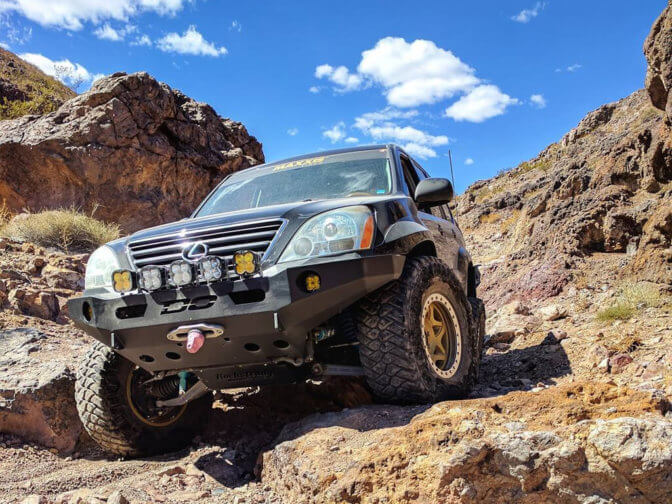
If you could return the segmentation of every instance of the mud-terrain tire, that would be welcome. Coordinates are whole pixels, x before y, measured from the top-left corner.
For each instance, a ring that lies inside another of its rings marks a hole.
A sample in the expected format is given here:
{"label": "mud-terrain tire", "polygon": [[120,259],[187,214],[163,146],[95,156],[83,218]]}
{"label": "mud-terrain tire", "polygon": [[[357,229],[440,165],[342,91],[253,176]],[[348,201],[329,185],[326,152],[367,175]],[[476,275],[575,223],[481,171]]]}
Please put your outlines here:
{"label": "mud-terrain tire", "polygon": [[477,376],[480,366],[485,338],[486,312],[484,303],[480,298],[474,297],[467,297],[468,300],[471,305],[472,313],[472,318],[474,319],[476,326],[476,337],[474,342],[475,354],[479,357],[476,359],[477,371]]}
{"label": "mud-terrain tire", "polygon": [[186,446],[202,428],[209,417],[212,406],[212,395],[208,394],[183,406],[170,422],[152,424],[140,418],[137,408],[132,404],[127,387],[129,376],[135,369],[135,365],[99,342],[95,342],[80,365],[75,386],[75,397],[78,413],[85,429],[94,441],[108,453],[123,456],[134,457],[174,451]]}
{"label": "mud-terrain tire", "polygon": [[[473,304],[467,298],[456,277],[447,265],[436,257],[417,257],[408,259],[401,277],[364,298],[355,307],[357,334],[360,344],[360,359],[369,386],[377,400],[394,403],[425,403],[465,396],[474,384],[477,378],[480,355],[479,335],[480,317],[477,321],[472,314]],[[455,351],[452,359],[445,358],[445,365],[451,364],[448,370],[440,370],[430,357],[423,323],[427,307],[438,299],[442,305],[449,304],[446,310],[452,323],[454,345],[460,352]]]}

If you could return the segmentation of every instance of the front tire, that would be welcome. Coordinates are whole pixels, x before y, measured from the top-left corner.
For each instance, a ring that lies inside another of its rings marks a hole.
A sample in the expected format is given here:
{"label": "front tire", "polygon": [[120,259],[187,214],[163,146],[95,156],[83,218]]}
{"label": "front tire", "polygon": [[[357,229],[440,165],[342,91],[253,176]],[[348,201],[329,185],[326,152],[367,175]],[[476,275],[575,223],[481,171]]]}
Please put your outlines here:
{"label": "front tire", "polygon": [[466,395],[476,381],[480,357],[479,330],[481,321],[472,316],[472,306],[455,276],[447,265],[435,257],[408,258],[401,278],[376,291],[359,302],[356,309],[357,333],[360,344],[360,357],[367,381],[375,396],[382,401],[396,403],[427,403]]}
{"label": "front tire", "polygon": [[188,444],[207,419],[212,406],[212,395],[208,394],[181,407],[168,408],[156,414],[149,413],[146,405],[151,399],[138,393],[140,382],[150,376],[138,367],[101,343],[95,342],[79,368],[75,388],[75,399],[79,415],[86,431],[99,446],[109,453],[122,456],[141,456],[177,450]]}

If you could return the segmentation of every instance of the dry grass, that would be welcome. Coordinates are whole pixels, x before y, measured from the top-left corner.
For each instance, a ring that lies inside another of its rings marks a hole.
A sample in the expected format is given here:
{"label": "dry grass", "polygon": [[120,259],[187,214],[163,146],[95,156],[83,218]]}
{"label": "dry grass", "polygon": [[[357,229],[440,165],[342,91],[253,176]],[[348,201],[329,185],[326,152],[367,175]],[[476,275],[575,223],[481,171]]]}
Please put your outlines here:
{"label": "dry grass", "polygon": [[479,222],[482,224],[492,224],[500,221],[502,217],[501,216],[500,214],[496,213],[491,213],[489,214],[481,215],[479,218]]}
{"label": "dry grass", "polygon": [[603,322],[607,322],[619,320],[629,320],[640,310],[648,308],[657,308],[665,304],[666,300],[656,285],[643,282],[638,283],[627,283],[621,287],[620,291],[612,305],[602,310],[597,313],[597,320]]}
{"label": "dry grass", "polygon": [[44,247],[61,249],[67,252],[90,252],[101,245],[119,237],[120,231],[118,225],[103,222],[90,215],[85,214],[75,209],[66,209],[50,210],[24,215],[5,223],[0,232],[4,236],[27,241]]}
{"label": "dry grass", "polygon": [[519,221],[521,212],[518,210],[513,210],[509,217],[501,221],[500,225],[500,229],[502,233],[508,233],[515,224]]}

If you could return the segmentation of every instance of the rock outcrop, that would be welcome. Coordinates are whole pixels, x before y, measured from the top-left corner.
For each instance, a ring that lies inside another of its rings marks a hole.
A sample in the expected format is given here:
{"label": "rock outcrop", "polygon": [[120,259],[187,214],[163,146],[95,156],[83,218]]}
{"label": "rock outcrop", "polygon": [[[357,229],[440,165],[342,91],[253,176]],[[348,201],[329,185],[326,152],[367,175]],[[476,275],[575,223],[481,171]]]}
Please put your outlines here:
{"label": "rock outcrop", "polygon": [[[672,465],[672,424],[656,414],[640,418],[627,417],[609,418],[608,408],[621,410],[628,403],[653,412],[661,406],[644,395],[603,385],[573,385],[531,395],[520,392],[480,403],[455,402],[415,408],[375,407],[313,416],[286,427],[274,448],[264,454],[260,470],[261,480],[286,502],[301,504],[343,502],[438,502],[456,504],[545,503],[573,503],[586,504],[618,502],[625,504],[663,503],[672,496],[672,481],[668,478]],[[559,406],[572,413],[557,414]],[[608,407],[600,402],[606,399],[612,401]]]}
{"label": "rock outcrop", "polygon": [[49,350],[49,335],[31,328],[0,329],[0,432],[14,434],[61,452],[72,452],[82,431],[82,426],[77,413],[73,397],[74,391],[74,371],[70,366],[73,355],[64,355],[60,358],[55,358]]}
{"label": "rock outcrop", "polygon": [[668,6],[655,22],[649,35],[644,43],[644,51],[648,64],[645,84],[652,103],[657,108],[666,112],[668,123],[672,123],[672,3],[668,2]]}
{"label": "rock outcrop", "polygon": [[104,220],[118,222],[126,232],[186,217],[225,175],[264,161],[261,144],[240,123],[219,117],[211,107],[195,101],[144,73],[127,74],[119,73],[97,81],[89,91],[66,102],[57,110],[44,116],[28,116],[0,123],[0,200],[4,200],[10,209],[18,212],[26,208],[32,211],[60,207],[97,208],[96,216]]}

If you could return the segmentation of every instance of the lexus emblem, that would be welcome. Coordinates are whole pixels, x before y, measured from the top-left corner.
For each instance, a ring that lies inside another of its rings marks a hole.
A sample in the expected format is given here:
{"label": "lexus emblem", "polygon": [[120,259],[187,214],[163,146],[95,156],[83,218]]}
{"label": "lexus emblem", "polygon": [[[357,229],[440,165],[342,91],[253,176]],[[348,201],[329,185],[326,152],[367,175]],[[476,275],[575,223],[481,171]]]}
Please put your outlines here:
{"label": "lexus emblem", "polygon": [[209,249],[208,245],[202,242],[195,242],[197,243],[190,244],[185,247],[182,252],[182,257],[187,261],[194,263],[200,259],[208,255]]}

